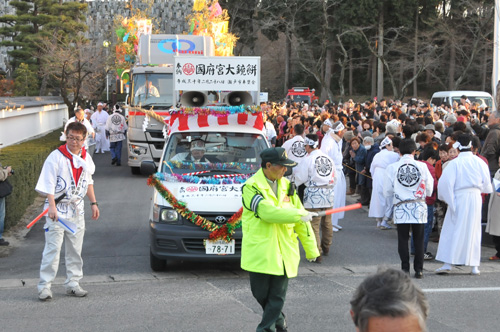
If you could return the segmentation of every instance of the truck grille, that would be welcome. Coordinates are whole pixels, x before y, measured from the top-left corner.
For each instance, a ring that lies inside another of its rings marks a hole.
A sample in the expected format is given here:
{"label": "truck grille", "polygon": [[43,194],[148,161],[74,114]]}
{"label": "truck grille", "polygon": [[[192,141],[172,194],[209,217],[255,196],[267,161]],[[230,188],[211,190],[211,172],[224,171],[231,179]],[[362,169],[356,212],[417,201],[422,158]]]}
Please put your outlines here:
{"label": "truck grille", "polygon": [[178,248],[176,242],[172,240],[160,239],[158,239],[157,242],[157,246],[162,248],[169,249],[173,250]]}

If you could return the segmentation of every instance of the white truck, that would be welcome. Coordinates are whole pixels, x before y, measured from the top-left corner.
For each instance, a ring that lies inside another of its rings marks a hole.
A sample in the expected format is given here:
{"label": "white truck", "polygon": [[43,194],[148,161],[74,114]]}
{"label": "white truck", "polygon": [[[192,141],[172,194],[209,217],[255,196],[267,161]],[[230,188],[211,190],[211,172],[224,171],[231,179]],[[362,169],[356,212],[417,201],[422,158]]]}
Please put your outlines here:
{"label": "white truck", "polygon": [[[136,63],[130,71],[131,86],[128,103],[128,113],[129,127],[127,135],[128,164],[133,174],[139,174],[145,163],[153,163],[158,166],[165,141],[164,129],[165,124],[151,118],[146,128],[143,128],[145,114],[140,109],[152,110],[168,121],[169,109],[175,105],[176,99],[174,95],[174,57],[186,55],[200,57],[214,55],[214,44],[212,38],[207,36],[181,35],[169,35],[165,34],[153,35],[146,34],[140,36]],[[195,95],[190,101],[186,100],[184,102],[189,105],[205,105],[209,103],[208,98],[203,100],[201,95]]]}
{"label": "white truck", "polygon": [[[178,201],[182,201],[189,210],[207,220],[215,226],[224,226],[242,206],[241,193],[243,182],[261,167],[260,153],[269,146],[262,132],[262,113],[249,113],[222,115],[194,115],[172,114],[171,131],[165,146],[158,171],[155,175]],[[187,261],[208,261],[215,262],[239,260],[241,251],[241,229],[237,228],[230,242],[209,240],[210,232],[193,223],[193,216],[185,216],[169,202],[159,190],[154,189],[149,219],[150,229],[150,267],[155,271],[165,270],[168,261],[174,260]]]}

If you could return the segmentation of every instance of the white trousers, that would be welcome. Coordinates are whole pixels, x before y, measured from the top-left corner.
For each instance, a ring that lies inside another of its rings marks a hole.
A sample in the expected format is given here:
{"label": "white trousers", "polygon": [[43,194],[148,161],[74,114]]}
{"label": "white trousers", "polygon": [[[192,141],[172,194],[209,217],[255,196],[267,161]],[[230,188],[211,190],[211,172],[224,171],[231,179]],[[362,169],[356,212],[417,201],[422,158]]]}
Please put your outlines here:
{"label": "white trousers", "polygon": [[105,125],[99,125],[97,129],[96,128],[96,132],[95,143],[96,141],[95,147],[95,151],[102,152],[106,151],[110,151],[110,143],[108,138],[106,138],[105,127]]}
{"label": "white trousers", "polygon": [[65,239],[65,261],[67,278],[64,284],[66,288],[71,288],[78,285],[83,276],[83,261],[81,255],[83,241],[85,230],[84,216],[79,216],[73,220],[78,226],[76,233],[72,233],[57,222],[50,224],[45,233],[45,245],[40,270],[40,280],[38,284],[38,289],[39,293],[44,287],[49,289],[57,274],[59,266],[60,254],[63,242]]}
{"label": "white trousers", "polygon": [[[346,179],[344,174],[342,168],[336,169],[337,175],[337,181],[334,188],[334,203],[333,208],[345,207],[346,203]],[[344,211],[339,213],[335,213],[330,216],[332,216],[331,220],[333,225],[338,225],[338,220],[344,218]]]}

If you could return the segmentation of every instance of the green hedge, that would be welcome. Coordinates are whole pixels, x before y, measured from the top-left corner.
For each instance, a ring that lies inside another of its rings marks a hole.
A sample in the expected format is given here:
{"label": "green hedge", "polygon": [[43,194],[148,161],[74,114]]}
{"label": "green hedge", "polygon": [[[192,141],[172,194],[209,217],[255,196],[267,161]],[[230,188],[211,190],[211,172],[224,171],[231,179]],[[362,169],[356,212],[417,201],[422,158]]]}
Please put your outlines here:
{"label": "green hedge", "polygon": [[17,224],[26,210],[34,201],[37,195],[35,188],[37,182],[44,162],[48,155],[62,143],[59,139],[62,128],[39,138],[15,145],[2,148],[0,152],[0,160],[3,166],[11,166],[14,171],[14,175],[9,177],[9,181],[13,186],[13,193],[6,198],[6,211],[5,228],[7,229]]}

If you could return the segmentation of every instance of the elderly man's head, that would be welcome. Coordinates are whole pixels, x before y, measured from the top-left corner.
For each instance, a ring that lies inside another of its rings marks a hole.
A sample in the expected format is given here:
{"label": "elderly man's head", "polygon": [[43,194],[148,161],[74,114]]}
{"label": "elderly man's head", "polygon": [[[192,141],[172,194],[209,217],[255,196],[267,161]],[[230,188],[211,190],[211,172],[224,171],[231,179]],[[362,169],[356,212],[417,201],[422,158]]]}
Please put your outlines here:
{"label": "elderly man's head", "polygon": [[195,160],[199,160],[204,157],[205,151],[206,151],[205,144],[202,140],[195,140],[191,142],[191,144],[190,151],[192,156]]}
{"label": "elderly man's head", "polygon": [[429,311],[429,307],[427,299],[421,289],[415,285],[407,274],[400,270],[390,269],[380,271],[374,275],[367,278],[358,286],[351,301],[351,316],[358,332],[391,332],[395,331],[416,332],[422,332],[427,331],[426,325],[426,321]]}

